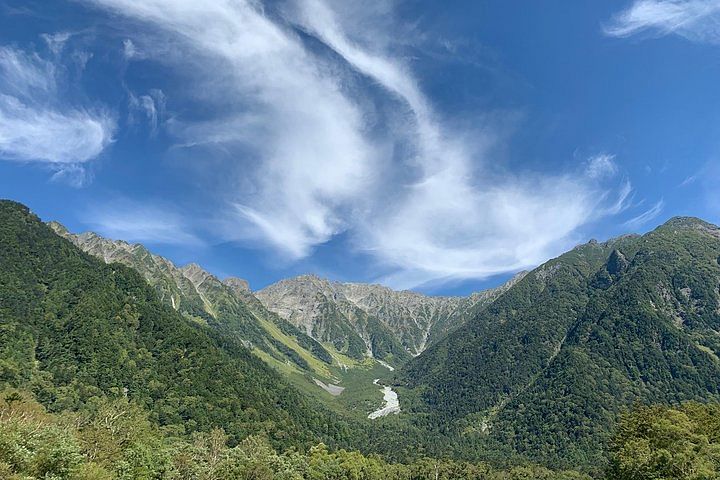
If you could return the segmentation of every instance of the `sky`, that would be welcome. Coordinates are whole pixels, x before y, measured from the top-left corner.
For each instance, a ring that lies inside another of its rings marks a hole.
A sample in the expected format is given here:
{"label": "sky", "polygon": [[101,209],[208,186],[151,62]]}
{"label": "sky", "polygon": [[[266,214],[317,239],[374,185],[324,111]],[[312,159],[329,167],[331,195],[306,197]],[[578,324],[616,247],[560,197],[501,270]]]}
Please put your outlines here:
{"label": "sky", "polygon": [[75,232],[91,230],[107,237],[140,243],[180,265],[193,261],[220,277],[241,276],[256,290],[283,278],[310,272],[339,281],[371,282],[433,294],[461,295],[500,284],[519,270],[530,269],[582,242],[650,230],[675,215],[691,215],[720,224],[720,0],[514,1],[262,0],[0,0],[0,197],[25,203],[44,220],[57,220]]}

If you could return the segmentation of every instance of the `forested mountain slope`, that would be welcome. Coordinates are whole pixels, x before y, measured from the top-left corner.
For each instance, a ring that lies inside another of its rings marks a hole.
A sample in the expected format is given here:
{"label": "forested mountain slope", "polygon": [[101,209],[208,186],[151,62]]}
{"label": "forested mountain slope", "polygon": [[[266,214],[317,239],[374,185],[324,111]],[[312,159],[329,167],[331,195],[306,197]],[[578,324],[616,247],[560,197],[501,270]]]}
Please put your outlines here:
{"label": "forested mountain slope", "polygon": [[[342,413],[350,413],[357,418],[363,418],[383,405],[382,389],[372,384],[374,380],[388,376],[391,371],[368,354],[363,343],[350,328],[335,343],[327,342],[320,335],[316,340],[277,314],[266,309],[250,289],[246,280],[230,277],[222,281],[196,264],[177,267],[168,259],[152,253],[142,245],[104,238],[92,232],[73,234],[56,222],[49,222],[49,226],[59,235],[71,241],[82,250],[108,263],[118,262],[138,271],[156,291],[162,302],[197,324],[207,326],[220,334],[235,338],[306,393],[310,394]],[[391,334],[370,326],[369,331],[373,332],[373,344],[378,352],[395,341]],[[343,316],[331,326],[336,331],[342,332]],[[379,323],[358,309],[358,316],[371,323]],[[356,338],[360,349],[348,351],[352,338]],[[400,355],[410,356],[395,344]],[[380,356],[398,365],[389,355]]]}
{"label": "forested mountain slope", "polygon": [[521,278],[522,273],[499,288],[478,292],[468,297],[434,297],[407,291],[396,291],[380,285],[369,284],[332,282],[313,275],[305,275],[281,281],[257,292],[252,292],[246,281],[236,278],[219,279],[195,264],[178,267],[166,258],[153,254],[142,245],[104,238],[92,232],[73,234],[57,222],[49,222],[49,226],[58,234],[68,239],[84,251],[109,263],[118,262],[134,268],[156,289],[162,301],[192,320],[235,334],[249,347],[261,351],[276,362],[293,364],[301,370],[330,380],[326,366],[344,362],[333,358],[332,349],[359,362],[370,356],[394,366],[399,366],[472,317],[479,308],[491,302]]}
{"label": "forested mountain slope", "polygon": [[642,237],[630,236],[599,244],[592,241],[540,266],[479,313],[477,317],[409,363],[397,378],[408,387],[407,396],[419,399],[411,410],[430,416],[429,424],[450,426],[467,441],[509,446],[519,453],[559,464],[602,464],[602,446],[619,411],[637,402],[676,402],[684,400],[716,398],[720,390],[720,229],[694,218],[676,218]]}
{"label": "forested mountain slope", "polygon": [[[107,239],[91,232],[72,234],[58,222],[50,222],[49,226],[58,234],[68,239],[84,251],[109,263],[118,262],[133,268],[141,274],[158,293],[160,300],[190,319],[234,335],[250,348],[258,349],[279,362],[291,362],[301,369],[312,372],[313,366],[319,363],[332,364],[333,356],[320,344],[283,319],[265,309],[253,295],[246,281],[232,277],[221,281],[194,263],[179,268],[166,258],[153,254],[142,245]],[[275,330],[292,339],[292,346],[278,339]]]}
{"label": "forested mountain slope", "polygon": [[422,436],[414,429],[400,429],[397,423],[361,425],[329,411],[288,384],[284,378],[250,352],[232,331],[214,327],[182,314],[160,301],[157,292],[134,270],[119,263],[105,264],[54,233],[23,205],[0,200],[0,478],[52,478],[75,479],[148,478],[181,479],[212,478],[314,478],[326,480],[341,478],[386,478],[390,471],[395,478],[521,478],[536,474],[548,479],[585,478],[573,472],[559,473],[531,465],[500,472],[488,465],[422,458],[410,464],[390,464],[379,457],[344,451],[333,452],[322,444],[306,449],[322,440],[332,448],[345,445],[412,459],[422,455]]}
{"label": "forested mountain slope", "polygon": [[252,433],[264,433],[279,446],[302,445],[322,439],[331,443],[351,436],[342,420],[301,394],[276,372],[247,350],[239,339],[191,321],[158,301],[156,293],[136,271],[117,263],[107,264],[82,252],[68,241],[58,236],[22,205],[8,201],[0,201],[0,364],[0,384],[29,390],[52,411],[80,408],[94,397],[125,396],[149,410],[151,420],[170,431],[181,434],[223,426],[233,443]]}
{"label": "forested mountain slope", "polygon": [[[323,345],[309,334],[266,309],[239,278],[221,281],[194,265],[178,268],[142,247],[85,234],[83,247],[104,260],[131,265],[144,275],[119,263],[108,264],[76,248],[16,202],[1,201],[0,216],[0,390],[15,388],[28,391],[52,412],[89,412],[100,399],[125,399],[141,409],[163,438],[188,438],[189,433],[223,427],[231,445],[252,434],[266,435],[276,448],[311,445],[319,441],[382,453],[397,459],[411,459],[424,454],[515,463],[530,459],[554,468],[581,468],[599,475],[608,463],[608,444],[619,414],[637,404],[675,404],[688,400],[708,401],[720,399],[720,229],[694,218],[675,218],[648,234],[581,245],[497,290],[453,301],[454,326],[416,358],[402,345],[409,361],[395,374],[403,413],[376,421],[360,421],[377,402],[380,388],[371,385],[375,374],[390,372],[362,352],[357,374],[348,369],[348,386],[359,399],[342,407],[357,413],[353,420],[298,391],[268,363],[291,364],[295,358],[273,342],[282,338],[302,360],[316,362],[325,351],[337,374],[338,361],[353,362],[331,343]],[[431,301],[446,301],[369,285],[339,284],[310,278],[322,286],[312,286],[300,297],[303,316],[320,304],[313,295],[320,289],[329,311],[339,312],[346,327],[368,347],[357,329],[358,318],[376,322],[401,345],[405,324],[432,317]],[[620,462],[642,462],[642,458],[613,458],[612,469]],[[55,224],[53,228],[65,237],[73,237]],[[401,358],[388,352],[389,361]]]}

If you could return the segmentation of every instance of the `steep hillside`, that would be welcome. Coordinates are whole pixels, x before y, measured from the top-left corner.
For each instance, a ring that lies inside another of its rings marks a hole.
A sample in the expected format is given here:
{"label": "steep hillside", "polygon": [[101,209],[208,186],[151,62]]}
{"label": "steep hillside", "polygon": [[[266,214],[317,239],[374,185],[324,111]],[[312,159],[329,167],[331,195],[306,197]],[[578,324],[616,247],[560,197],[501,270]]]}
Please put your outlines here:
{"label": "steep hillside", "polygon": [[332,284],[336,292],[348,301],[368,314],[378,319],[399,338],[403,346],[413,355],[419,354],[428,346],[438,341],[473,315],[478,308],[490,303],[525,274],[521,273],[500,287],[475,293],[468,297],[452,297],[428,296],[410,291],[396,291],[378,284],[344,283],[339,282]]}
{"label": "steep hillside", "polygon": [[96,397],[126,397],[148,409],[152,421],[179,435],[222,426],[234,442],[252,433],[265,433],[278,445],[301,445],[322,438],[332,442],[350,434],[340,418],[327,412],[287,383],[279,374],[253,355],[235,337],[190,321],[159,301],[156,292],[133,270],[117,263],[107,264],[82,252],[71,243],[57,235],[23,206],[10,201],[0,201],[0,371],[1,386],[29,389],[52,411],[81,408]]}
{"label": "steep hillside", "polygon": [[534,270],[472,320],[414,360],[398,376],[407,387],[406,396],[417,399],[412,411],[431,415],[439,425],[451,425],[467,442],[506,445],[521,453],[558,464],[602,464],[601,448],[618,413],[635,402],[675,402],[683,400],[715,398],[719,394],[720,364],[720,229],[696,219],[678,218],[641,237],[625,237],[600,244],[594,242],[578,247]]}
{"label": "steep hillside", "polygon": [[[130,244],[121,240],[110,240],[91,232],[72,234],[57,222],[50,222],[49,226],[58,234],[68,239],[84,251],[109,263],[118,262],[137,270],[157,292],[163,302],[192,320],[234,334],[248,347],[260,350],[281,363],[291,362],[301,369],[311,371],[319,363],[332,364],[333,359],[330,353],[319,343],[276,315],[266,310],[252,294],[246,281],[232,277],[221,281],[196,264],[189,264],[183,267],[177,267],[166,258],[153,254],[140,244]],[[292,340],[291,346],[274,333],[278,330]]]}
{"label": "steep hillside", "polygon": [[[236,278],[228,278],[222,281],[195,264],[177,267],[169,260],[151,253],[142,245],[104,238],[92,232],[73,234],[57,222],[49,222],[55,232],[71,241],[82,250],[108,263],[117,262],[128,266],[139,272],[157,292],[163,303],[176,310],[195,323],[207,326],[225,335],[233,336],[269,365],[276,369],[303,391],[320,399],[340,412],[349,412],[361,418],[378,409],[383,397],[381,389],[372,385],[375,379],[388,376],[390,371],[376,360],[367,357],[364,343],[358,339],[358,347],[353,356],[346,356],[348,349],[344,342],[335,346],[330,343],[322,344],[286,320],[266,309],[250,290],[246,281]],[[381,330],[370,325],[367,330],[376,331],[373,340],[376,350],[381,351],[385,344],[393,344],[393,339],[388,333],[383,337],[376,333]],[[377,321],[369,318],[364,312],[358,310],[353,318],[366,324]],[[337,330],[341,329],[343,316],[339,315],[341,321],[331,327]],[[400,348],[400,355],[407,355]]]}
{"label": "steep hillside", "polygon": [[83,250],[109,263],[118,262],[134,268],[155,288],[163,302],[194,321],[233,333],[249,347],[274,364],[294,365],[298,371],[311,373],[328,381],[340,381],[336,369],[327,369],[332,366],[344,368],[350,364],[331,351],[345,355],[357,363],[371,357],[393,366],[401,365],[474,315],[479,308],[491,302],[518,280],[522,274],[499,288],[476,293],[468,297],[431,297],[408,291],[395,291],[379,285],[331,282],[313,275],[306,275],[281,281],[258,292],[252,292],[247,282],[237,278],[229,278],[222,281],[195,264],[177,267],[167,259],[151,253],[142,245],[104,238],[92,232],[73,234],[57,222],[50,222],[48,226]]}
{"label": "steep hillside", "polygon": [[257,297],[266,308],[276,313],[315,339],[332,344],[336,349],[357,360],[370,356],[395,364],[402,363],[411,357],[394,332],[376,318],[346,299],[336,290],[331,282],[313,275],[304,275],[293,279],[283,280],[256,293]]}

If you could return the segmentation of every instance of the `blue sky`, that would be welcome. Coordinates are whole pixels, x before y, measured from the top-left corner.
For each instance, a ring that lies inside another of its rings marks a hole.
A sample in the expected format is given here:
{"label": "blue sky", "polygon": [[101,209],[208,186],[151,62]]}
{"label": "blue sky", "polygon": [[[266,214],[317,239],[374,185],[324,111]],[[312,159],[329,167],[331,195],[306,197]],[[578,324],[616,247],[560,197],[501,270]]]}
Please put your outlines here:
{"label": "blue sky", "polygon": [[647,231],[673,215],[691,215],[720,222],[720,0],[660,0],[584,2],[462,1],[458,2],[289,0],[285,1],[97,0],[56,1],[0,0],[0,196],[24,202],[45,220],[57,219],[73,231],[93,230],[110,237],[139,242],[180,264],[195,261],[219,276],[241,276],[257,289],[284,277],[311,272],[342,281],[370,281],[437,294],[461,294],[497,284],[518,270],[530,268],[590,238],[605,239],[622,233]]}

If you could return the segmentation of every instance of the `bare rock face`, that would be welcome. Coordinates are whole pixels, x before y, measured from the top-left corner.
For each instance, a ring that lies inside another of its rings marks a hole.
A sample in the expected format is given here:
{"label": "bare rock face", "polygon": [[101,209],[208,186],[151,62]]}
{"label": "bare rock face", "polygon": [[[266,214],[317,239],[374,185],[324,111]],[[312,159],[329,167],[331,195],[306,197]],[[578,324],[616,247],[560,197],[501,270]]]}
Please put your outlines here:
{"label": "bare rock face", "polygon": [[231,288],[235,291],[239,293],[249,293],[251,292],[249,284],[246,280],[235,277],[229,277],[222,281],[226,285]]}
{"label": "bare rock face", "polygon": [[377,356],[369,340],[373,333],[363,329],[373,325],[395,338],[407,353],[414,356],[461,324],[478,309],[492,301],[522,278],[523,273],[518,275],[506,284],[498,288],[475,293],[468,297],[452,297],[428,296],[409,291],[396,291],[384,286],[373,284],[332,282],[313,275],[305,275],[280,281],[257,292],[256,296],[269,309],[321,341],[337,341],[325,335],[331,330],[327,323],[342,323],[353,330],[367,345],[369,354]]}
{"label": "bare rock face", "polygon": [[346,299],[335,287],[333,283],[314,275],[303,275],[295,278],[280,281],[255,293],[256,297],[261,301],[266,308],[288,321],[313,338],[321,342],[331,343],[339,351],[357,359],[367,356],[375,356],[386,359],[393,354],[400,357],[407,357],[407,353],[389,331],[375,319]]}
{"label": "bare rock face", "polygon": [[454,323],[454,314],[467,299],[460,297],[432,297],[409,291],[396,291],[380,285],[353,283],[338,283],[334,286],[342,296],[355,305],[377,318],[399,337],[407,350],[414,355],[418,354],[439,335],[444,334]]}
{"label": "bare rock face", "polygon": [[324,313],[322,309],[325,302],[334,301],[336,295],[329,282],[313,275],[303,275],[292,279],[282,280],[255,293],[256,297],[269,309],[304,330],[307,334],[312,334],[315,322],[313,320]]}

